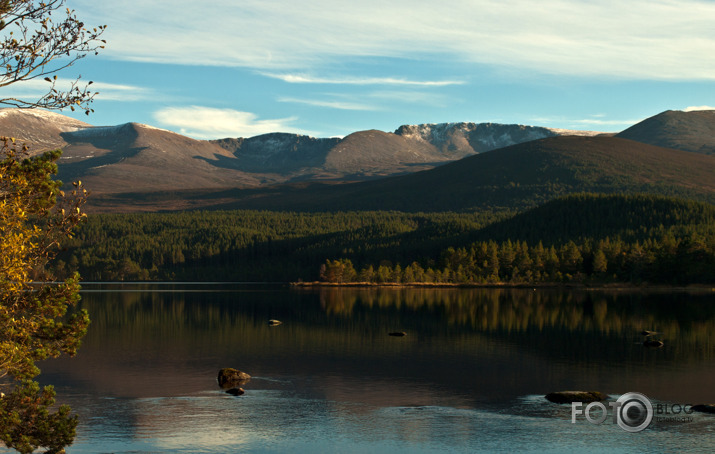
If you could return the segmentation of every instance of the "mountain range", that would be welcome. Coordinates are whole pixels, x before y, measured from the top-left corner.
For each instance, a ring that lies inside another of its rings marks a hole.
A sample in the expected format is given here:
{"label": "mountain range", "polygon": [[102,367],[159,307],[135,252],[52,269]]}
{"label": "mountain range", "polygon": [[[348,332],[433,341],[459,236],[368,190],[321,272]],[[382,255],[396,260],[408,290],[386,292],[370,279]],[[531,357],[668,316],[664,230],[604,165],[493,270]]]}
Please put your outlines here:
{"label": "mountain range", "polygon": [[216,190],[117,194],[104,196],[95,202],[98,208],[108,211],[134,203],[133,208],[151,211],[177,208],[186,209],[210,207],[214,209],[260,209],[304,211],[391,210],[416,212],[455,211],[482,209],[499,209],[520,210],[538,205],[561,195],[580,192],[611,193],[647,193],[681,197],[715,203],[715,157],[707,155],[653,146],[621,138],[565,136],[532,141],[468,157],[432,169],[411,174],[349,184],[311,182],[274,185],[268,187]]}
{"label": "mountain range", "polygon": [[590,132],[556,130],[539,127],[515,125],[460,123],[406,125],[391,133],[373,130],[355,132],[343,138],[318,138],[286,133],[271,133],[248,138],[230,138],[207,141],[194,139],[143,124],[131,123],[116,126],[98,127],[52,112],[34,110],[0,109],[0,129],[4,135],[14,137],[26,142],[34,152],[58,148],[63,150],[59,175],[66,181],[81,179],[97,193],[119,193],[131,191],[150,191],[261,186],[298,181],[359,181],[426,170],[468,156],[521,142],[566,134],[598,134]]}
{"label": "mountain range", "polygon": [[715,111],[685,112],[665,111],[615,135],[586,131],[557,130],[544,127],[487,123],[456,123],[405,125],[391,133],[374,130],[359,131],[342,138],[318,138],[277,132],[249,138],[230,138],[208,141],[196,140],[172,132],[136,123],[99,128],[59,114],[44,111],[0,109],[0,132],[27,142],[33,152],[62,147],[63,151],[59,166],[62,181],[82,180],[93,193],[88,206],[97,211],[165,210],[203,208],[236,208],[322,210],[333,209],[458,210],[491,207],[517,208],[531,206],[566,193],[582,191],[609,192],[650,192],[691,197],[712,202],[715,191]]}

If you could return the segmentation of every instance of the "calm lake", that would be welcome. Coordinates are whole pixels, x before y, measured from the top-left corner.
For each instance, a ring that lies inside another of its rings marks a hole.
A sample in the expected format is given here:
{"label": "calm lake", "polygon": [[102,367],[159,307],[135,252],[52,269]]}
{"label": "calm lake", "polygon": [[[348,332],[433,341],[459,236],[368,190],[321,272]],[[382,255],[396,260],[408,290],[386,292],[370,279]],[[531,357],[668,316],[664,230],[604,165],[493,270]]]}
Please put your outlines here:
{"label": "calm lake", "polygon": [[[88,310],[93,322],[77,357],[41,362],[41,383],[55,385],[59,401],[70,404],[81,420],[76,441],[68,453],[126,452],[387,453],[482,452],[572,452],[578,450],[618,452],[711,452],[715,444],[715,415],[683,412],[689,404],[715,403],[715,298],[713,292],[650,292],[507,289],[292,289],[286,286],[207,284],[84,284],[81,307]],[[597,390],[609,394],[614,401],[625,392],[643,392],[660,412],[647,429],[636,434],[624,431],[608,417],[601,425],[590,424],[582,415],[571,423],[571,406],[549,403],[543,395],[557,390]],[[229,396],[216,385],[217,371],[230,366],[253,375],[242,396]],[[645,348],[641,330],[656,330],[663,348]],[[269,318],[283,321],[281,326],[268,326]],[[389,336],[388,332],[406,332],[404,337]]]}

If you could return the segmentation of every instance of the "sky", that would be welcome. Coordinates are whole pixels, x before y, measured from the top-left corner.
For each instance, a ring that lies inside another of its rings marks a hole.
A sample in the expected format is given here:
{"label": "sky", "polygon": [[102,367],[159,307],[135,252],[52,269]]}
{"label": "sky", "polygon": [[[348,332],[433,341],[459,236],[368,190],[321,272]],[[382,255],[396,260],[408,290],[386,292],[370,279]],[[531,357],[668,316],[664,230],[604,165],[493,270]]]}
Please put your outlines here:
{"label": "sky", "polygon": [[[271,132],[287,132],[320,137],[344,136],[358,130],[393,131],[403,124],[459,122],[522,124],[557,128],[617,132],[665,110],[715,109],[715,67],[715,0],[446,0],[441,2],[416,0],[214,0],[205,3],[192,0],[67,0],[67,4],[87,26],[107,25],[105,49],[97,56],[89,56],[59,74],[67,81],[80,75],[98,91],[90,117],[67,110],[61,112],[97,126],[139,122],[201,139],[248,137]],[[30,95],[39,82],[11,86]]]}

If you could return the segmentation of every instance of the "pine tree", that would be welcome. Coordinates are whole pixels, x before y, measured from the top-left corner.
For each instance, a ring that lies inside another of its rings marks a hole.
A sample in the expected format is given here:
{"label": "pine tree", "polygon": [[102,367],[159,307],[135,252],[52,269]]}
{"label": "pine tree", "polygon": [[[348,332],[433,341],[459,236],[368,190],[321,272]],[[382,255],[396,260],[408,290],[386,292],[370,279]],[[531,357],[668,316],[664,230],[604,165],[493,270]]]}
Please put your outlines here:
{"label": "pine tree", "polygon": [[603,251],[599,247],[594,254],[593,263],[593,273],[598,276],[605,275],[607,271],[607,260],[605,255]]}

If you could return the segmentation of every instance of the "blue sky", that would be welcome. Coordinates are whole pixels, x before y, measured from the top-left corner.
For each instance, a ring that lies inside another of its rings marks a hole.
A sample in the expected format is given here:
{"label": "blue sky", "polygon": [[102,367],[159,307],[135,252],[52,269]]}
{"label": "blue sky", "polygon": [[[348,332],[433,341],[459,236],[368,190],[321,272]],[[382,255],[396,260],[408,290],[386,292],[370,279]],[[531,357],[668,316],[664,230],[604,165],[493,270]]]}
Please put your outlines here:
{"label": "blue sky", "polygon": [[[292,132],[320,137],[343,136],[357,130],[374,129],[393,131],[402,124],[468,121],[529,124],[556,128],[617,131],[665,110],[715,107],[715,0],[476,0],[436,1],[404,0],[250,0],[198,2],[191,0],[68,0],[68,4],[88,26],[107,24],[107,48],[98,56],[90,56],[61,74],[68,79],[80,74],[99,91],[92,116],[62,112],[98,126],[137,121],[199,138],[249,137],[268,132]],[[32,91],[32,84],[12,89]]]}

